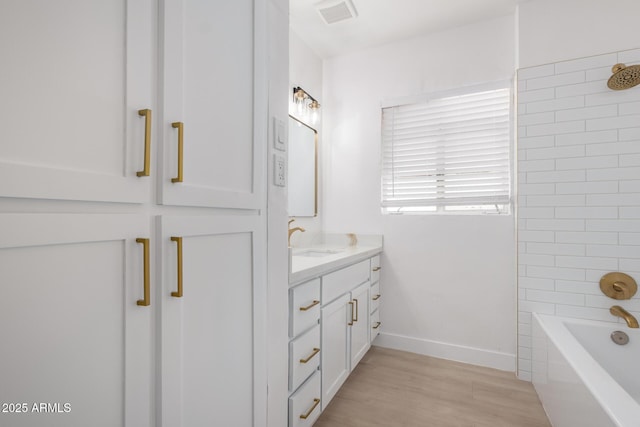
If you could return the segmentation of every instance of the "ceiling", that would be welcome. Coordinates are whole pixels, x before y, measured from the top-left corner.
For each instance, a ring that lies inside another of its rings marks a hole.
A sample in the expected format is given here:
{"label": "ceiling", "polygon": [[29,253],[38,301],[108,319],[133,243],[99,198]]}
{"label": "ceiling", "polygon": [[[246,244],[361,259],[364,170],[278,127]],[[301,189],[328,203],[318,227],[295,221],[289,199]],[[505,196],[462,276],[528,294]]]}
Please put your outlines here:
{"label": "ceiling", "polygon": [[317,8],[331,6],[342,0],[290,0],[290,26],[295,33],[323,59],[386,43],[435,32],[513,13],[517,4],[527,0],[351,0],[357,12],[357,17],[329,24],[325,23]]}

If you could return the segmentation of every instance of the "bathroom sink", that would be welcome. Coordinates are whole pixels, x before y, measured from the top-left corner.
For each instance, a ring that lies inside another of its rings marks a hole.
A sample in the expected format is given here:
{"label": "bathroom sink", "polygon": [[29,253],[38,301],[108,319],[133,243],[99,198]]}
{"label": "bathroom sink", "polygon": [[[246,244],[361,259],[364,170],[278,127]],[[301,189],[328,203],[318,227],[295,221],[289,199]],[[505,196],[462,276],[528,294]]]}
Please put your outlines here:
{"label": "bathroom sink", "polygon": [[312,249],[308,249],[310,250],[305,250],[301,252],[296,253],[292,254],[295,256],[314,257],[322,257],[339,253],[343,251],[337,250],[326,250]]}

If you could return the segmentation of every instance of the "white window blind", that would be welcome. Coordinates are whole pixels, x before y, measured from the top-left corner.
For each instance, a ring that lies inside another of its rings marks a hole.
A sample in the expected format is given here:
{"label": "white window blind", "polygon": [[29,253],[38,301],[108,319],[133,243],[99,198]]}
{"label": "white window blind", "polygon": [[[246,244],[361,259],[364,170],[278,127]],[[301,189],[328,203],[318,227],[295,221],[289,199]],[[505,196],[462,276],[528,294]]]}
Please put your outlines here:
{"label": "white window blind", "polygon": [[434,98],[424,102],[389,107],[382,110],[382,208],[386,213],[475,210],[479,211],[508,212],[510,199],[510,91],[508,87],[488,90],[475,90],[460,95]]}

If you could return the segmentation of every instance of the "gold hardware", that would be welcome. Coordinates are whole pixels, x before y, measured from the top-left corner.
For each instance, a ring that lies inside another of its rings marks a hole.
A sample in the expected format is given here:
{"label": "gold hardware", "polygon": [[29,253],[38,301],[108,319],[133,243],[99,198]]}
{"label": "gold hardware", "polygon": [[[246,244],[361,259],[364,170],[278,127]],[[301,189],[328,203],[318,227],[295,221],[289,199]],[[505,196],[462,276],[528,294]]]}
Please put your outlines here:
{"label": "gold hardware", "polygon": [[183,153],[184,131],[184,126],[183,122],[172,122],[172,127],[178,129],[178,176],[171,179],[171,183],[183,182]]}
{"label": "gold hardware", "polygon": [[305,307],[300,307],[299,310],[302,311],[306,311],[319,304],[321,302],[317,300],[313,300],[313,302],[309,305]]}
{"label": "gold hardware", "polygon": [[381,326],[381,322],[377,321],[379,322],[376,322],[375,326],[373,326],[373,329],[377,329]]}
{"label": "gold hardware", "polygon": [[314,398],[314,403],[312,407],[310,408],[308,412],[300,416],[301,419],[307,419],[318,405],[320,403],[320,399],[316,398]]}
{"label": "gold hardware", "polygon": [[608,79],[607,86],[613,90],[621,90],[630,88],[640,84],[640,65],[633,65],[628,67],[624,64],[619,63],[614,65],[612,68],[613,75]]}
{"label": "gold hardware", "polygon": [[[292,234],[297,231],[305,232],[306,231],[304,228],[300,227],[294,227],[296,228],[289,228],[288,231],[288,246],[291,247],[291,243],[290,242]],[[288,226],[290,227],[291,223],[295,221],[295,219],[292,219],[288,221]]]}
{"label": "gold hardware", "polygon": [[145,138],[144,142],[145,146],[144,151],[144,167],[142,171],[139,171],[135,174],[139,177],[148,176],[150,175],[150,150],[151,138],[152,116],[152,111],[149,109],[142,109],[137,111],[140,117],[145,117]]}
{"label": "gold hardware", "polygon": [[354,298],[353,300],[355,303],[355,318],[352,320],[355,322],[359,321],[358,320],[358,311],[359,313],[358,304],[358,300]]}
{"label": "gold hardware", "polygon": [[177,243],[177,291],[171,292],[171,296],[176,297],[183,297],[183,256],[182,245],[183,241],[182,237],[173,237],[173,236],[169,239]]}
{"label": "gold hardware", "polygon": [[375,272],[376,272],[382,269],[380,268],[382,267],[376,266],[378,267],[374,267],[373,270]]}
{"label": "gold hardware", "polygon": [[637,291],[637,282],[630,276],[620,272],[613,272],[604,275],[600,280],[600,289],[608,297],[618,300],[625,300],[629,299],[635,295]]}
{"label": "gold hardware", "polygon": [[308,362],[316,355],[320,352],[320,349],[318,348],[313,348],[313,352],[305,359],[300,359],[300,363],[305,364]]}
{"label": "gold hardware", "polygon": [[375,295],[372,299],[374,301],[378,300],[381,296],[381,294],[379,294]]}
{"label": "gold hardware", "polygon": [[624,319],[630,328],[639,328],[638,322],[636,318],[622,307],[617,305],[615,305],[610,308],[610,312],[612,315],[620,317]]}
{"label": "gold hardware", "polygon": [[149,275],[150,271],[149,264],[149,238],[136,238],[136,242],[143,244],[143,273],[144,277],[143,281],[144,287],[144,298],[137,301],[137,305],[142,306],[150,306],[150,279]]}
{"label": "gold hardware", "polygon": [[353,301],[349,301],[348,303],[351,307],[351,321],[349,322],[348,323],[349,326],[352,326],[353,324],[354,306],[354,305]]}

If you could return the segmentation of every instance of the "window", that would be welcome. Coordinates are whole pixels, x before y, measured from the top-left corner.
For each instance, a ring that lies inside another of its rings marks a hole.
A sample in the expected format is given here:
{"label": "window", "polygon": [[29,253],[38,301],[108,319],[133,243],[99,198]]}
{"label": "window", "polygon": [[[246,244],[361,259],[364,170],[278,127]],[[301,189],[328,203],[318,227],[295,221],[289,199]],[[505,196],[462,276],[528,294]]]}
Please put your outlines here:
{"label": "window", "polygon": [[384,213],[509,213],[511,180],[510,173],[510,89],[506,83],[496,87],[466,89],[463,93],[452,93],[430,97],[419,102],[386,107],[382,109],[382,207]]}

